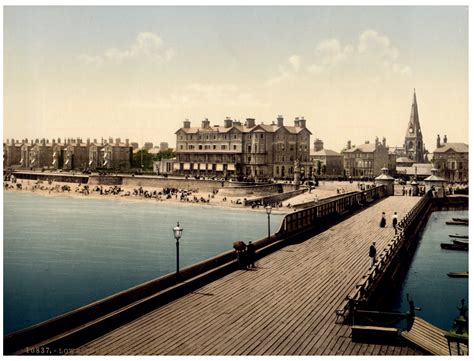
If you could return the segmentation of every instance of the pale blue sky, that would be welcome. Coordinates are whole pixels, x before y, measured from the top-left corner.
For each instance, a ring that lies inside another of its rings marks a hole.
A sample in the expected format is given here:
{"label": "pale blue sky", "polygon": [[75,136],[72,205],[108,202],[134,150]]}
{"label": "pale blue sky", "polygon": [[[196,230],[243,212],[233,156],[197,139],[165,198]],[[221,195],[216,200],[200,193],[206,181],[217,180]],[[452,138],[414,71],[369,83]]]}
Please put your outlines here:
{"label": "pale blue sky", "polygon": [[4,7],[4,138],[76,136],[98,138],[102,136],[125,137],[142,142],[147,140],[175,142],[174,133],[188,117],[197,126],[205,116],[218,125],[227,115],[235,118],[256,117],[258,122],[270,122],[282,113],[289,124],[297,116],[305,115],[314,137],[324,139],[326,147],[339,150],[349,138],[356,143],[386,135],[389,145],[400,145],[408,122],[413,88],[417,88],[421,124],[427,146],[432,150],[437,133],[448,134],[448,140],[467,142],[468,36],[468,7],[277,7]]}

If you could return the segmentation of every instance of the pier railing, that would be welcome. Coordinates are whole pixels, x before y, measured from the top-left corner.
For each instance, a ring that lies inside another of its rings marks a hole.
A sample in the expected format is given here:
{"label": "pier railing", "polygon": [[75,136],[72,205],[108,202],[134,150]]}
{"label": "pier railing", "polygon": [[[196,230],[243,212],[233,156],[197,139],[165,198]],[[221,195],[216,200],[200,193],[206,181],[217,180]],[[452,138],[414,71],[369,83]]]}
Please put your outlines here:
{"label": "pier railing", "polygon": [[410,246],[409,242],[411,238],[412,230],[421,225],[418,221],[422,213],[426,213],[426,210],[430,203],[431,192],[427,192],[422,198],[402,219],[397,226],[398,232],[393,238],[385,249],[382,251],[375,264],[367,274],[363,276],[363,279],[346,298],[342,306],[336,312],[336,321],[341,317],[345,320],[352,318],[356,309],[368,301],[369,297],[380,283],[389,267],[397,256],[402,248],[407,248]]}
{"label": "pier railing", "polygon": [[312,207],[299,210],[285,216],[283,220],[280,228],[277,234],[285,234],[300,231],[315,226],[319,222],[327,218],[342,215],[354,208],[363,206],[376,200],[385,197],[387,194],[385,186],[381,185],[369,189],[364,191],[353,192],[324,199],[318,202]]}

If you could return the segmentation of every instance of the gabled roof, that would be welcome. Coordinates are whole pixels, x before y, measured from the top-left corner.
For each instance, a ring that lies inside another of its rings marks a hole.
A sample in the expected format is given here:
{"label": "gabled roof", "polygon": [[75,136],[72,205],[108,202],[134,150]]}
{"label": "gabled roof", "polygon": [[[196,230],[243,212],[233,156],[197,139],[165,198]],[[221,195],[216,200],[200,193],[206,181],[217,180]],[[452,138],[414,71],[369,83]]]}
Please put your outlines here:
{"label": "gabled roof", "polygon": [[244,125],[233,125],[230,127],[220,127],[222,126],[205,128],[200,127],[180,128],[174,133],[177,134],[181,131],[187,134],[210,133],[214,132],[224,134],[222,133],[227,133],[234,129],[238,131],[243,133],[247,133],[254,132],[260,129],[268,133],[272,133],[277,131],[282,128],[291,134],[298,134],[305,130],[310,134],[313,134],[306,128],[297,127],[291,126],[286,126],[280,127],[276,124],[260,124],[253,127],[249,128]]}
{"label": "gabled roof", "polygon": [[414,163],[415,161],[407,157],[400,157],[396,159],[396,162],[399,163]]}
{"label": "gabled roof", "polygon": [[463,153],[468,153],[468,145],[464,143],[445,143],[440,147],[435,149],[433,153],[444,153],[450,151],[448,150],[453,150],[454,152]]}
{"label": "gabled roof", "polygon": [[335,151],[327,149],[323,149],[318,151],[310,150],[310,156],[342,156],[343,155]]}

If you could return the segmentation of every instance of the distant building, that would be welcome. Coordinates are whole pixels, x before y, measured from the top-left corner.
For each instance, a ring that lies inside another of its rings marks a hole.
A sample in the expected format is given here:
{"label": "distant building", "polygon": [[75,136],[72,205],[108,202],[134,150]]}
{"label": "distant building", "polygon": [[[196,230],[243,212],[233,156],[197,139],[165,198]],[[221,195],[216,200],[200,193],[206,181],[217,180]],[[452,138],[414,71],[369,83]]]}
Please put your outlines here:
{"label": "distant building", "polygon": [[13,139],[9,140],[7,139],[3,146],[4,154],[3,163],[3,167],[6,168],[18,166],[20,165],[21,155],[21,149],[22,143],[17,140]]}
{"label": "distant building", "polygon": [[156,174],[163,175],[169,175],[173,173],[174,165],[176,162],[176,158],[171,158],[173,159],[162,159],[159,161],[154,161],[153,164],[153,170]]}
{"label": "distant building", "polygon": [[144,149],[148,151],[149,150],[153,148],[153,143],[151,142],[145,142],[143,146]]}
{"label": "distant building", "polygon": [[169,149],[169,144],[166,142],[161,142],[159,147],[160,151],[165,151]]}
{"label": "distant building", "polygon": [[446,134],[444,137],[442,144],[439,135],[437,137],[437,147],[433,153],[433,166],[439,170],[440,176],[451,182],[467,182],[469,173],[468,149],[468,145],[464,143],[448,143]]}
{"label": "distant building", "polygon": [[[40,141],[37,139],[29,144],[27,138],[20,143],[16,143],[16,147],[19,148],[19,160],[13,161],[19,163],[11,165],[23,169],[39,169],[62,170],[70,171],[75,170],[81,171],[87,169],[94,170],[98,169],[129,170],[131,166],[132,150],[127,138],[123,144],[118,137],[114,143],[111,137],[107,143],[103,138],[99,144],[95,138],[92,143],[89,138],[84,143],[81,138],[71,139],[66,139],[62,143],[60,138],[54,139],[50,142],[44,139]],[[11,153],[5,144],[3,148],[7,150],[6,160]],[[5,159],[3,164],[8,164]]]}
{"label": "distant building", "polygon": [[386,144],[386,138],[381,143],[377,137],[374,143],[365,142],[365,144],[351,147],[351,142],[349,141],[347,145],[347,149],[343,151],[344,163],[344,168],[346,176],[359,177],[376,177],[382,173],[381,169],[387,167],[390,173],[394,174],[395,170],[393,162],[389,162],[389,149]]}
{"label": "distant building", "polygon": [[327,149],[324,149],[324,144],[322,140],[318,139],[314,142],[314,148],[310,152],[310,158],[313,165],[313,175],[337,175],[335,176],[343,175],[344,170],[343,155],[335,151]]}
{"label": "distant building", "polygon": [[190,120],[185,120],[183,126],[175,133],[177,137],[176,153],[177,161],[174,165],[175,173],[186,175],[195,175],[244,177],[258,179],[281,178],[293,179],[295,165],[302,167],[303,173],[309,175],[311,165],[309,157],[309,141],[311,133],[306,127],[306,118],[296,118],[293,126],[285,126],[283,116],[278,116],[277,123],[256,125],[254,118],[247,118],[245,124],[228,118],[224,119],[224,126],[215,125],[211,126],[208,119],[203,120],[200,127],[191,127]]}
{"label": "distant building", "polygon": [[431,175],[431,169],[433,168],[432,164],[428,163],[413,163],[409,166],[398,166],[397,164],[396,171],[396,175],[402,177],[412,179],[416,177],[419,180],[423,179]]}
{"label": "distant building", "polygon": [[136,142],[131,142],[130,145],[134,150],[139,148],[139,144]]}

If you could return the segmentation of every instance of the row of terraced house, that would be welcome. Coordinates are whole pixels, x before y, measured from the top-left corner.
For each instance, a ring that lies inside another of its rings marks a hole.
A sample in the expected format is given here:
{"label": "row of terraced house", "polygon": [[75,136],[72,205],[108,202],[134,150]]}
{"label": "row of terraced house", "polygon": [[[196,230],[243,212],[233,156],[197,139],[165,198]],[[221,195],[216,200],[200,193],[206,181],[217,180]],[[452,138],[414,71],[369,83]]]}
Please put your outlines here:
{"label": "row of terraced house", "polygon": [[7,140],[4,144],[4,168],[36,169],[63,170],[69,171],[74,170],[83,170],[87,169],[92,170],[102,169],[106,170],[121,170],[125,171],[130,169],[132,160],[133,148],[127,139],[122,143],[119,137],[114,141],[111,137],[107,140],[103,139],[99,142],[95,139],[91,142],[89,138],[84,142],[81,138],[71,139],[65,139],[63,141],[59,138],[50,141],[45,139],[39,139],[28,141],[28,139],[18,140],[13,139]]}

